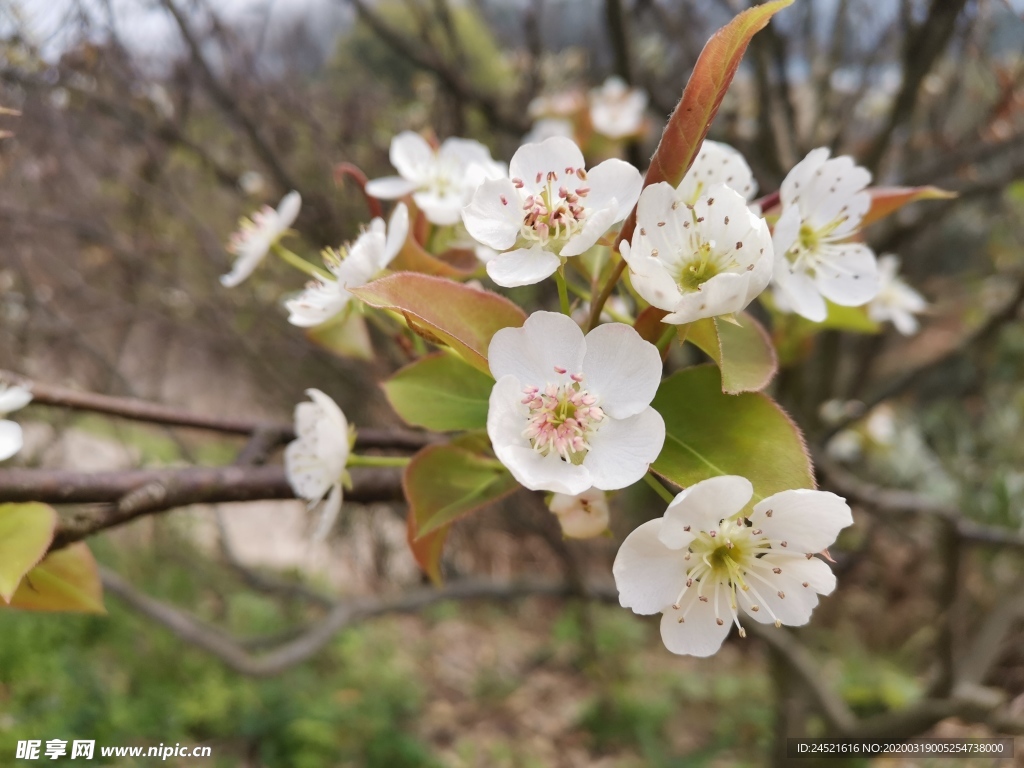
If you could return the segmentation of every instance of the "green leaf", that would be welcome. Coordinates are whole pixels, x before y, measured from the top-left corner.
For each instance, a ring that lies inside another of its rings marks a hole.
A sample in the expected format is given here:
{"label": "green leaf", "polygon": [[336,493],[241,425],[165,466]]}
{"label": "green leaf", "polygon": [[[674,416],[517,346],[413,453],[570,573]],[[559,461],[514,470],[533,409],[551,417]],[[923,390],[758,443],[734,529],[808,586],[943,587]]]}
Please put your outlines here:
{"label": "green leaf", "polygon": [[[746,9],[714,34],[704,47],[698,59],[678,105],[670,117],[645,177],[644,186],[665,181],[677,186],[694,160],[739,66],[741,60],[753,36],[767,25],[773,15],[791,4],[794,0],[776,0]],[[619,239],[629,239],[635,227],[635,208],[621,230]]]}
{"label": "green leaf", "polygon": [[5,603],[9,603],[23,577],[45,554],[52,539],[57,520],[57,514],[53,508],[42,503],[30,502],[26,503],[9,503],[0,505],[0,597]]}
{"label": "green leaf", "polygon": [[718,371],[711,364],[686,369],[664,380],[652,404],[666,422],[666,440],[664,449],[652,466],[654,471],[683,488],[718,475],[741,475],[753,482],[755,502],[783,490],[815,487],[811,463],[802,434],[785,412],[770,398],[760,393],[728,395],[721,391]]}
{"label": "green leaf", "polygon": [[349,311],[321,325],[306,330],[306,336],[313,342],[340,357],[370,360],[374,358],[374,352],[364,316],[354,311]]}
{"label": "green leaf", "polygon": [[417,453],[405,470],[403,481],[405,495],[409,505],[408,535],[417,561],[436,583],[440,583],[439,563],[444,540],[452,523],[465,516],[507,496],[519,487],[514,478],[497,460],[483,457],[460,447],[449,445],[432,445]]}
{"label": "green leaf", "polygon": [[520,327],[525,322],[526,316],[522,309],[507,299],[494,293],[470,287],[442,278],[403,271],[380,279],[351,291],[371,306],[402,312],[412,329],[431,342],[451,346],[470,364],[490,376],[486,355],[489,343],[495,332],[506,327]]}
{"label": "green leaf", "polygon": [[107,613],[103,604],[102,587],[96,563],[87,546],[81,541],[49,555],[27,574],[10,602],[11,607],[35,611],[58,612]]}
{"label": "green leaf", "polygon": [[486,426],[489,396],[494,385],[494,380],[466,364],[451,354],[440,352],[422,358],[399,370],[382,387],[393,408],[408,424],[440,432],[480,429]]}
{"label": "green leaf", "polygon": [[890,215],[906,205],[920,200],[943,200],[957,198],[957,193],[932,186],[922,186],[920,187],[872,187],[867,190],[871,196],[871,207],[862,219],[861,226],[866,226]]}
{"label": "green leaf", "polygon": [[740,326],[718,318],[708,318],[691,323],[686,332],[686,340],[694,344],[712,358],[721,371],[722,391],[728,394],[759,391],[766,387],[777,371],[778,363],[774,347],[765,329],[749,314],[742,312],[737,317]]}

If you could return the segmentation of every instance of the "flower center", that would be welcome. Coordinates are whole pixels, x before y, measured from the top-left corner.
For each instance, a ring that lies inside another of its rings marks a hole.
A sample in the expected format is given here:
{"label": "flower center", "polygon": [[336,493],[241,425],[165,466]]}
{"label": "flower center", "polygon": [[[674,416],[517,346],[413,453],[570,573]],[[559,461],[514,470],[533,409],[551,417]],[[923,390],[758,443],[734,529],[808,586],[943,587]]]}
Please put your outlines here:
{"label": "flower center", "polygon": [[[757,612],[764,608],[778,626],[782,624],[762,598],[762,592],[766,590],[770,593],[777,588],[762,574],[771,569],[777,576],[782,570],[760,557],[772,550],[772,542],[758,529],[753,529],[744,518],[721,520],[718,528],[697,532],[684,557],[688,564],[685,583],[672,608],[678,611],[687,592],[696,589],[699,602],[714,600],[717,621],[720,625],[727,619],[736,624],[742,638],[745,633],[738,620],[738,594],[742,596],[749,610]],[[718,595],[724,589],[730,615],[725,617],[718,616],[719,604]],[[684,621],[695,603],[679,616],[679,623]],[[779,599],[784,599],[785,595],[781,591],[776,593]]]}
{"label": "flower center", "polygon": [[703,284],[724,270],[717,262],[713,255],[715,245],[714,241],[701,242],[698,248],[689,261],[681,262],[678,273],[674,278],[681,291],[694,292],[701,290]]}
{"label": "flower center", "polygon": [[[587,212],[583,202],[591,190],[585,185],[586,173],[583,168],[574,169],[570,167],[565,169],[565,176],[575,176],[581,184],[570,189],[569,180],[555,188],[559,178],[557,171],[538,173],[535,182],[545,184],[539,192],[527,196],[523,202],[523,221],[520,234],[524,240],[546,246],[553,242],[561,243],[568,240],[583,229]],[[522,179],[514,178],[512,183],[520,189],[526,185]]]}
{"label": "flower center", "polygon": [[[522,402],[529,409],[528,424],[522,434],[531,441],[532,447],[546,457],[554,451],[563,459],[574,464],[581,464],[589,448],[588,437],[598,429],[605,413],[597,404],[597,397],[591,394],[582,386],[583,374],[573,374],[569,383],[559,385],[549,384],[542,390],[534,385],[525,388]],[[556,372],[565,374],[565,369],[555,368]]]}

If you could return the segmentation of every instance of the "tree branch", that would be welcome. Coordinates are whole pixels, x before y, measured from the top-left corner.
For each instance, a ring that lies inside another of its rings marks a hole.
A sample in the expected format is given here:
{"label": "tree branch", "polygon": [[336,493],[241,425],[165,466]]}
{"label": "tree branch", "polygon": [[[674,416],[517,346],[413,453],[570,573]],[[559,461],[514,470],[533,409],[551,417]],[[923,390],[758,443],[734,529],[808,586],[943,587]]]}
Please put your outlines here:
{"label": "tree branch", "polygon": [[[104,504],[103,508],[78,510],[61,515],[51,548],[58,549],[103,530],[121,525],[139,517],[193,504],[207,504],[245,501],[295,498],[282,466],[230,466],[213,468],[150,469],[86,474],[61,470],[10,468],[0,469],[0,500],[6,502],[35,501],[54,504]],[[391,470],[356,470],[352,472],[353,488],[345,494],[346,501],[365,503],[400,500],[402,496],[398,473]]]}
{"label": "tree branch", "polygon": [[[246,435],[262,434],[264,441],[277,441],[271,448],[294,439],[294,430],[290,424],[199,414],[173,407],[133,398],[117,397],[78,391],[64,387],[37,382],[11,371],[0,369],[0,382],[21,386],[30,390],[33,396],[33,404],[58,406],[112,415],[131,420],[163,425],[203,429],[229,434]],[[362,428],[357,431],[356,449],[389,449],[414,451],[440,439],[428,434],[404,430]]]}

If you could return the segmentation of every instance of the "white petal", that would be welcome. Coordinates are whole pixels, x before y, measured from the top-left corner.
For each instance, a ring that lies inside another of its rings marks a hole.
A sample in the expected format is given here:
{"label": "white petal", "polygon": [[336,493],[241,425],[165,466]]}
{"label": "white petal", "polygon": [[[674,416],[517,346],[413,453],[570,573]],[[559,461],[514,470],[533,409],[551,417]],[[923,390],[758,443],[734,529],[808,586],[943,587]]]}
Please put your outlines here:
{"label": "white petal", "polygon": [[826,304],[814,281],[804,272],[788,272],[788,268],[784,267],[786,271],[784,275],[780,275],[777,270],[775,277],[775,285],[784,295],[784,301],[778,303],[786,305],[792,311],[813,322],[823,322],[827,317],[828,312]]}
{"label": "white petal", "polygon": [[755,528],[762,529],[766,537],[778,542],[785,541],[788,549],[796,553],[814,553],[822,551],[833,544],[841,529],[853,523],[850,507],[843,498],[829,492],[804,489],[782,491],[759,502],[750,518]]}
{"label": "white petal", "polygon": [[785,253],[796,243],[802,222],[800,211],[796,205],[784,209],[775,225],[773,233],[773,249],[777,260],[784,260]]}
{"label": "white petal", "polygon": [[325,539],[332,528],[336,520],[341,508],[343,497],[343,490],[340,483],[336,483],[332,486],[320,512],[320,518],[312,538],[314,543],[322,542]]}
{"label": "white petal", "polygon": [[[731,627],[731,613],[726,590],[706,589],[704,595],[709,601],[703,602],[698,599],[698,590],[691,587],[682,600],[680,609],[665,611],[660,624],[661,635],[666,648],[674,654],[708,657],[716,653],[728,635]],[[685,616],[685,620],[680,623],[679,618]]]}
{"label": "white petal", "polygon": [[[351,294],[338,282],[317,280],[309,283],[304,291],[296,297],[285,302],[284,306],[289,312],[288,322],[295,326],[307,328],[323,324],[343,311],[351,299]],[[356,288],[356,283],[349,281],[348,286]]]}
{"label": "white petal", "polygon": [[913,314],[904,310],[894,309],[891,314],[891,319],[894,326],[898,332],[905,336],[909,336],[915,334],[919,328],[919,323]]}
{"label": "white petal", "polygon": [[815,228],[826,226],[839,219],[846,219],[846,226],[841,230],[836,230],[836,235],[845,235],[856,229],[864,215],[870,207],[870,197],[864,190],[871,181],[871,173],[858,165],[848,156],[840,156],[829,160],[814,172],[806,192],[801,198],[801,208],[807,221]]}
{"label": "white petal", "polygon": [[409,215],[407,206],[403,203],[399,203],[395,208],[388,222],[386,239],[381,268],[387,267],[404,246],[409,230]]}
{"label": "white petal", "polygon": [[295,221],[301,208],[301,197],[299,192],[293,190],[284,196],[280,202],[276,210],[277,216],[277,226],[275,232],[275,236],[279,235],[289,228]]}
{"label": "white petal", "polygon": [[677,189],[681,200],[692,204],[710,187],[716,184],[724,184],[737,192],[748,201],[756,194],[757,186],[752,171],[740,152],[726,144],[705,139],[701,147],[699,153]]}
{"label": "white petal", "polygon": [[590,188],[588,195],[583,199],[587,208],[597,210],[612,207],[614,211],[612,223],[624,220],[636,205],[643,186],[643,180],[639,170],[629,163],[613,158],[599,164],[587,172],[587,178],[584,184]]}
{"label": "white petal", "polygon": [[490,151],[487,146],[475,140],[456,137],[447,138],[442,144],[438,154],[443,161],[459,163],[464,169],[473,164],[487,165],[493,163]]}
{"label": "white petal", "polygon": [[683,529],[689,527],[692,532],[717,530],[721,520],[732,517],[743,509],[753,496],[753,488],[749,480],[740,476],[726,475],[713,477],[699,482],[685,489],[670,503],[664,515],[665,525],[662,530],[662,541],[668,546],[677,547],[679,541],[690,534]]}
{"label": "white petal", "polygon": [[594,246],[597,242],[617,220],[617,213],[614,207],[589,211],[582,230],[567,241],[560,251],[561,256],[570,257],[582,254]]}
{"label": "white petal", "polygon": [[588,470],[592,485],[603,490],[614,490],[626,487],[640,480],[661,452],[665,438],[665,426],[661,414],[649,407],[639,414],[623,419],[608,418],[589,439],[590,449],[581,465]]}
{"label": "white petal", "polygon": [[522,225],[521,199],[517,189],[509,179],[493,179],[485,182],[478,187],[470,202],[462,211],[462,218],[467,230],[472,237],[485,245],[498,250],[505,250],[514,247]]}
{"label": "white petal", "polygon": [[[583,333],[577,324],[568,317],[559,313],[540,311],[530,314],[522,328],[503,328],[494,334],[488,348],[488,361],[493,376],[498,379],[511,375],[518,379],[520,388],[515,399],[522,399],[522,388],[529,386],[543,387],[549,383],[561,384],[568,383],[571,375],[582,370],[586,346]],[[566,373],[557,373],[555,367],[565,369]]]}
{"label": "white petal", "polygon": [[767,282],[762,272],[757,282],[753,281],[753,273],[721,273],[704,282],[699,291],[683,293],[669,315],[663,318],[662,322],[672,324],[682,324],[692,322],[699,319],[741,312],[760,291]]}
{"label": "white petal", "polygon": [[391,176],[368,181],[365,187],[365,193],[372,197],[384,200],[391,200],[400,198],[410,194],[416,190],[417,186],[416,182],[408,180],[398,176]]}
{"label": "white petal", "polygon": [[606,532],[610,521],[610,512],[606,492],[592,488],[575,496],[557,493],[553,494],[549,502],[549,509],[557,516],[564,535],[571,538],[592,538]]}
{"label": "white petal", "polygon": [[515,287],[539,283],[554,273],[562,263],[557,256],[539,245],[526,249],[516,249],[499,254],[486,262],[486,270],[490,278],[497,284],[503,287]]}
{"label": "white petal", "polygon": [[681,292],[662,262],[658,259],[639,255],[636,249],[630,249],[624,241],[619,248],[630,267],[630,282],[638,293],[651,304],[666,311],[674,311],[682,298]]}
{"label": "white petal", "polygon": [[426,182],[429,178],[431,169],[437,164],[435,151],[423,137],[411,131],[404,131],[394,137],[390,145],[389,158],[401,177],[414,182],[418,185]]}
{"label": "white petal", "polygon": [[510,177],[514,179],[518,178],[524,182],[526,189],[538,189],[546,185],[548,173],[553,173],[557,176],[556,187],[560,183],[567,183],[565,168],[577,169],[586,167],[582,152],[572,139],[556,136],[539,143],[525,144],[516,151],[510,162]]}
{"label": "white petal", "polygon": [[857,243],[843,243],[827,247],[826,255],[821,256],[822,262],[815,270],[815,284],[824,297],[842,306],[860,306],[874,298],[879,293],[880,285],[874,253],[867,246]]}
{"label": "white petal", "polygon": [[450,226],[458,223],[461,218],[461,212],[465,204],[463,197],[459,190],[440,193],[434,189],[429,189],[413,193],[413,199],[416,204],[423,212],[428,221],[439,226]]}
{"label": "white petal", "polygon": [[830,152],[828,148],[818,148],[813,150],[802,160],[789,171],[780,188],[780,199],[784,209],[797,204],[809,190],[812,180],[817,172],[829,158]]}
{"label": "white petal", "polygon": [[23,444],[23,438],[22,429],[19,424],[8,420],[0,420],[0,461],[6,460],[17,453],[21,448]]}
{"label": "white petal", "polygon": [[286,447],[284,455],[285,470],[288,481],[297,496],[311,502],[318,502],[339,478],[331,473],[321,460],[316,450],[315,440],[295,440]]}
{"label": "white petal", "polygon": [[784,555],[773,551],[763,556],[762,561],[770,566],[779,567],[783,575],[800,585],[802,589],[810,589],[820,594],[825,595],[831,594],[836,585],[836,578],[828,564],[823,560],[817,557],[807,558],[803,555]]}
{"label": "white petal", "polygon": [[506,466],[519,483],[532,490],[543,490],[572,495],[580,494],[592,486],[589,473],[584,467],[563,461],[555,452],[545,457],[533,449],[522,433],[526,426],[528,411],[521,403],[522,385],[514,376],[504,376],[498,380],[490,395],[487,423],[487,431],[497,458]]}
{"label": "white petal", "polygon": [[25,388],[17,386],[7,386],[0,384],[0,414],[7,414],[23,408],[31,402],[32,398],[31,392]]}
{"label": "white petal", "polygon": [[597,327],[586,336],[586,350],[582,366],[584,378],[583,386],[598,398],[598,404],[609,416],[619,419],[638,414],[651,404],[660,382],[662,370],[661,356],[656,347],[643,339],[632,327],[621,323],[608,323]]}
{"label": "white petal", "polygon": [[663,521],[656,519],[644,523],[627,536],[620,547],[614,561],[612,570],[621,606],[632,609],[637,614],[649,615],[669,609],[684,586],[689,563],[684,559],[685,552],[665,547],[657,536]]}
{"label": "white petal", "polygon": [[[770,568],[771,560],[763,562],[756,572],[764,581],[753,577],[748,573],[746,578],[751,590],[737,590],[738,603],[750,617],[761,623],[773,623],[777,620],[789,626],[800,626],[806,624],[818,602],[818,593],[810,588],[804,588],[801,583],[791,576],[788,568],[782,567],[782,574],[774,574]],[[753,605],[759,605],[759,611],[752,610]]]}
{"label": "white petal", "polygon": [[224,287],[233,288],[240,284],[252,274],[266,255],[271,246],[272,240],[266,233],[248,239],[239,252],[230,272],[221,276],[220,281]]}

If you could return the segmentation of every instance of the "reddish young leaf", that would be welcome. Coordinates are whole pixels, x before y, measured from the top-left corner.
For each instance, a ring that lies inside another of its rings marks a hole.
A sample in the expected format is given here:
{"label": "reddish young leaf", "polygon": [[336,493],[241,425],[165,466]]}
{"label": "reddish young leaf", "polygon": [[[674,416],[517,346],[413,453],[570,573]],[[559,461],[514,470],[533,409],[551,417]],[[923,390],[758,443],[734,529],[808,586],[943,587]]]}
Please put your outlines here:
{"label": "reddish young leaf", "polygon": [[409,506],[407,534],[414,555],[420,565],[436,584],[441,582],[440,557],[447,534],[452,524],[463,517],[503,498],[518,488],[518,484],[508,471],[495,460],[483,457],[455,445],[432,445],[422,450],[413,457],[403,476],[403,487]]}
{"label": "reddish young leaf", "polygon": [[[678,105],[669,119],[644,180],[644,186],[663,181],[678,185],[695,158],[736,72],[748,45],[755,34],[766,26],[773,15],[791,4],[794,0],[774,0],[747,9],[714,34],[704,47],[698,59]],[[631,237],[635,224],[635,208],[621,230],[620,241]]]}
{"label": "reddish young leaf", "polygon": [[945,190],[932,186],[920,187],[872,187],[867,190],[871,195],[872,201],[871,207],[862,220],[861,226],[866,226],[890,215],[906,205],[920,200],[949,199],[957,197],[957,193]]}
{"label": "reddish young leaf", "polygon": [[526,318],[524,311],[507,299],[492,292],[473,288],[442,278],[408,272],[402,272],[379,279],[351,292],[371,306],[398,311],[404,315],[412,329],[434,343],[450,345],[470,364],[490,375],[486,354],[491,338],[500,328],[522,326]]}

